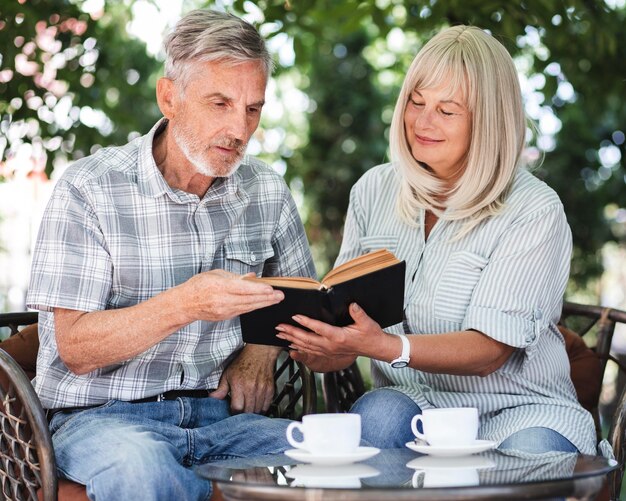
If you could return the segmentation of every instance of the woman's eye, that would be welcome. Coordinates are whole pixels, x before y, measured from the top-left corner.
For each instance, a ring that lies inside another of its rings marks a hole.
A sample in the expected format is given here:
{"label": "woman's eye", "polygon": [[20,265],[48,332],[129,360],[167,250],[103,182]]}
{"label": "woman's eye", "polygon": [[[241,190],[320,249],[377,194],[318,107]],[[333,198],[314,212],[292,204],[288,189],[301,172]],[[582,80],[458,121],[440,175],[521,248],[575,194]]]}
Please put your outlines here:
{"label": "woman's eye", "polygon": [[454,115],[454,113],[446,111],[447,110],[441,110],[441,113],[446,116],[450,116]]}
{"label": "woman's eye", "polygon": [[412,104],[416,106],[423,106],[424,104],[423,102],[417,101],[413,99],[411,99]]}

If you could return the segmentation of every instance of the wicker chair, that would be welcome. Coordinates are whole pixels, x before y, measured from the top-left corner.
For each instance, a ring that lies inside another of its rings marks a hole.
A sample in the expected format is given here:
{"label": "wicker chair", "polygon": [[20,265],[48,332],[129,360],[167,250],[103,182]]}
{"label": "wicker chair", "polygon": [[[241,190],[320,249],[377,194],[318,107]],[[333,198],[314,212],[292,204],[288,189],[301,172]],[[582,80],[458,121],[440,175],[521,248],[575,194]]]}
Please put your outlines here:
{"label": "wicker chair", "polygon": [[[626,366],[613,356],[610,351],[616,324],[626,324],[626,311],[567,302],[564,305],[560,325],[584,338],[598,359],[590,371],[585,370],[577,374],[572,371],[572,377],[580,398],[579,386],[592,373],[595,380],[590,382],[598,388],[593,402],[583,404],[594,416],[598,438],[602,437],[598,409],[601,384],[609,361],[615,362],[621,374],[626,376]],[[364,393],[365,389],[359,368],[356,362],[344,370],[323,374],[323,392],[326,409],[330,412],[347,412],[355,401]],[[608,439],[612,446],[617,460],[621,466],[608,476],[610,500],[618,500],[624,473],[624,462],[626,458],[626,391],[620,388],[621,392],[610,425]]]}
{"label": "wicker chair", "polygon": [[[2,403],[0,410],[0,485],[3,500],[33,500],[42,499],[46,501],[79,497],[85,499],[84,488],[70,482],[72,491],[79,489],[80,495],[71,494],[66,497],[58,486],[67,487],[68,481],[57,482],[56,467],[52,444],[45,413],[27,376],[20,364],[24,365],[30,357],[26,354],[12,353],[19,359],[19,363],[4,350],[0,348],[0,396]],[[315,378],[311,371],[301,364],[295,362],[284,352],[279,358],[274,376],[276,384],[275,395],[267,415],[298,420],[302,415],[316,412],[317,403]],[[0,314],[0,329],[7,326],[11,335],[19,335],[19,328],[36,323],[38,316],[36,312]],[[29,350],[36,353],[36,347]]]}

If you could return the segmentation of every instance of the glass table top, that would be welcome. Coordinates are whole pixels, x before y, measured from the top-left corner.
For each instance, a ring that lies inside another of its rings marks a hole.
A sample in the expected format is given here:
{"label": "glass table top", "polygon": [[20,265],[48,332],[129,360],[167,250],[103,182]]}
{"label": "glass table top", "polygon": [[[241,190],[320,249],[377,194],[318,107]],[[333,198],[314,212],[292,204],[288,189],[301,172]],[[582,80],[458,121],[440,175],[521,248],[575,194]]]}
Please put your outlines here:
{"label": "glass table top", "polygon": [[498,486],[523,486],[527,489],[533,485],[552,484],[602,477],[617,467],[616,461],[598,456],[589,456],[570,453],[527,454],[510,451],[503,452],[495,450],[462,457],[443,457],[422,455],[406,448],[382,450],[374,456],[361,462],[336,465],[300,463],[284,455],[279,455],[224,461],[200,466],[195,469],[201,477],[232,485],[267,487],[338,489],[382,489],[396,491],[408,489],[439,489],[462,488],[467,489]]}

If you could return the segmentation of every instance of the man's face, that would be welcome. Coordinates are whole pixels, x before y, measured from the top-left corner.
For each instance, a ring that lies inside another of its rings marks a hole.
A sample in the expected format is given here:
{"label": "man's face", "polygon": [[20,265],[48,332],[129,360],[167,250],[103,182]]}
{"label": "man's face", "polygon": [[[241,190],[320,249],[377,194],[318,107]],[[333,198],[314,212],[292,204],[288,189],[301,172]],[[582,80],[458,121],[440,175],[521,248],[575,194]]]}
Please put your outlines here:
{"label": "man's face", "polygon": [[190,77],[184,92],[175,97],[174,112],[170,118],[170,127],[176,144],[186,158],[200,174],[212,177],[227,177],[237,169],[242,159],[248,142],[259,123],[261,111],[264,103],[267,78],[261,62],[250,61],[234,64],[227,62],[210,62],[196,63],[191,69]]}

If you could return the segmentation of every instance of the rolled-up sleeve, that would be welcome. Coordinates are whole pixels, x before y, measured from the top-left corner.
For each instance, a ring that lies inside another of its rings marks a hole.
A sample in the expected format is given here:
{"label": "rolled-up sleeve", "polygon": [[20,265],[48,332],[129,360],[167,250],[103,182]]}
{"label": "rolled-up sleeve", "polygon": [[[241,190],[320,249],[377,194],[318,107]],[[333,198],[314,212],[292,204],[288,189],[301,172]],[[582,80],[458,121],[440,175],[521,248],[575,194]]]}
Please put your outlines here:
{"label": "rolled-up sleeve", "polygon": [[571,234],[561,203],[555,203],[538,210],[513,223],[502,236],[483,271],[474,291],[462,325],[464,330],[477,330],[500,342],[516,348],[524,349],[527,357],[531,358],[540,336],[547,331],[550,323],[558,321],[564,293],[568,278],[572,244]]}
{"label": "rolled-up sleeve", "polygon": [[86,311],[104,309],[111,289],[112,273],[112,265],[96,215],[91,206],[76,187],[63,180],[59,180],[49,202],[40,226],[32,262],[30,282],[27,298],[27,303],[30,308],[47,311],[57,307]]}

